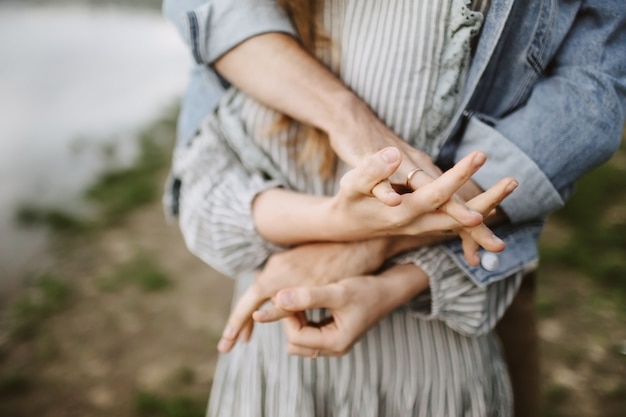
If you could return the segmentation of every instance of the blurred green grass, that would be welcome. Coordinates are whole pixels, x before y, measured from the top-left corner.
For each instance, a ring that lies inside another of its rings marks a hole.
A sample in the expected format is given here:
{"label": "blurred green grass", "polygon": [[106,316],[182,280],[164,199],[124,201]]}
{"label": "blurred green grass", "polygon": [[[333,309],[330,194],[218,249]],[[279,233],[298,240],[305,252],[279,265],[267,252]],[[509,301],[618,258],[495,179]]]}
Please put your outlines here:
{"label": "blurred green grass", "polygon": [[572,196],[563,209],[555,213],[550,219],[557,227],[567,230],[567,239],[552,242],[549,237],[542,239],[540,247],[542,265],[555,265],[577,270],[582,272],[595,282],[610,292],[606,295],[626,309],[626,163],[626,152],[624,141],[616,156],[607,163],[590,172],[579,181]]}
{"label": "blurred green grass", "polygon": [[[598,417],[626,416],[626,359],[621,346],[626,344],[626,227],[626,136],[623,135],[621,147],[611,160],[589,173],[580,180],[565,207],[552,215],[540,243],[541,271],[536,308],[538,316],[560,329],[560,334],[549,333],[548,338],[542,341],[542,355],[544,378],[543,417],[564,417],[574,415],[587,415],[592,408]],[[572,374],[570,378],[564,377],[563,369]]]}
{"label": "blurred green grass", "polygon": [[116,266],[113,272],[98,278],[97,285],[101,290],[109,292],[117,292],[129,284],[134,283],[145,292],[153,292],[163,290],[171,286],[173,283],[157,262],[145,253],[137,253],[131,259],[126,262]]}
{"label": "blurred green grass", "polygon": [[70,284],[60,278],[48,273],[45,273],[38,278],[33,286],[15,302],[10,313],[10,332],[12,336],[21,339],[29,339],[36,335],[39,330],[50,317],[60,312],[67,307],[70,301],[71,291]]}
{"label": "blurred green grass", "polygon": [[135,412],[137,416],[144,417],[204,417],[206,409],[204,401],[197,401],[185,396],[178,395],[169,397],[146,391],[140,391],[135,394]]}

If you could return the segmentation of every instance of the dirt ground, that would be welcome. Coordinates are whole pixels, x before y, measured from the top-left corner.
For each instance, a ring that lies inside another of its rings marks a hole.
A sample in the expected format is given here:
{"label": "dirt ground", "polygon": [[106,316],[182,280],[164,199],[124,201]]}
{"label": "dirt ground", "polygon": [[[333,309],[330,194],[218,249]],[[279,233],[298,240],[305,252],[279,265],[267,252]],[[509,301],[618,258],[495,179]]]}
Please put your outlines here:
{"label": "dirt ground", "polygon": [[[59,246],[53,271],[71,289],[65,305],[36,324],[34,333],[23,339],[12,338],[7,327],[9,307],[17,302],[19,295],[3,296],[1,312],[4,316],[0,345],[0,416],[6,417],[201,416],[211,384],[216,360],[215,346],[230,304],[232,282],[216,273],[186,251],[177,227],[164,222],[160,204],[155,203],[134,213],[122,224],[93,236],[72,238]],[[540,331],[543,341],[546,407],[543,416],[621,417],[626,416],[626,328],[623,317],[596,295],[588,280],[579,278],[573,272],[542,269],[539,292]],[[111,279],[117,269],[131,261],[137,254],[156,263],[169,283],[152,290],[137,284],[131,275],[121,282]]]}
{"label": "dirt ground", "polygon": [[[107,231],[95,240],[72,242],[68,252],[54,269],[70,283],[71,293],[68,306],[42,323],[33,338],[4,346],[0,367],[5,378],[5,392],[0,395],[0,415],[5,417],[60,416],[132,416],[142,412],[137,407],[141,393],[150,392],[167,398],[179,394],[203,404],[207,397],[216,360],[215,346],[229,307],[232,282],[210,269],[186,250],[176,225],[165,225],[160,204],[154,204],[133,214],[124,225]],[[156,260],[172,284],[159,291],[145,291],[128,283],[115,291],[103,290],[98,282],[138,253],[142,253]],[[22,383],[7,383],[6,375],[21,376]]]}

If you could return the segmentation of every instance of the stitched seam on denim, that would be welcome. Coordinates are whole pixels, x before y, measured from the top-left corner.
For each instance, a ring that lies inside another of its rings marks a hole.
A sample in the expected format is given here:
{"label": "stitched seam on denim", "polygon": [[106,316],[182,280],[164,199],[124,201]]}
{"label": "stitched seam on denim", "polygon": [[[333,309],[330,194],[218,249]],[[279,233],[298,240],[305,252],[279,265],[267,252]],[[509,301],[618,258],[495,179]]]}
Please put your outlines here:
{"label": "stitched seam on denim", "polygon": [[529,97],[530,93],[530,88],[534,83],[536,81],[537,75],[534,71],[528,71],[525,78],[521,83],[520,81],[519,86],[515,95],[512,99],[511,102],[505,109],[502,113],[503,117],[514,111],[521,104],[524,99]]}
{"label": "stitched seam on denim", "polygon": [[536,28],[528,48],[526,60],[532,71],[527,73],[525,79],[519,85],[519,87],[510,105],[506,107],[503,113],[505,115],[515,110],[530,94],[530,87],[534,84],[538,77],[543,74],[545,65],[543,61],[548,50],[549,43],[552,38],[552,21],[555,13],[553,0],[544,0],[538,15]]}
{"label": "stitched seam on denim", "polygon": [[192,52],[194,59],[197,64],[202,64],[202,60],[198,40],[198,34],[199,30],[198,25],[198,20],[196,14],[192,11],[186,12],[189,33]]}
{"label": "stitched seam on denim", "polygon": [[545,70],[543,63],[549,43],[553,36],[552,35],[555,12],[554,7],[554,2],[551,0],[546,1],[550,4],[541,7],[540,14],[538,17],[538,26],[529,48],[527,60],[532,67],[540,74]]}

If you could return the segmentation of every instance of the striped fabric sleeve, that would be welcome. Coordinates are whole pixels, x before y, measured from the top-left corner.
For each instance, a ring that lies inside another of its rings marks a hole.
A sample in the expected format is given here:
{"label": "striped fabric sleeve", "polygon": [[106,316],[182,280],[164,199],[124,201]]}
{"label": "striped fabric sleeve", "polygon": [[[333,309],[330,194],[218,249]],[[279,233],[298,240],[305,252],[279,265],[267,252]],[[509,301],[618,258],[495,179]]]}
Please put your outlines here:
{"label": "striped fabric sleeve", "polygon": [[457,266],[445,251],[438,247],[426,247],[397,256],[392,262],[396,264],[405,264],[412,263],[419,267],[428,275],[430,287],[428,291],[418,295],[409,302],[406,307],[410,309],[417,318],[428,320],[439,320],[444,322],[452,329],[467,336],[474,336],[483,334],[493,329],[511,302],[521,283],[522,274],[518,273],[510,277],[491,284],[485,287],[479,287],[461,270]]}
{"label": "striped fabric sleeve", "polygon": [[283,186],[281,182],[267,178],[262,172],[252,172],[247,170],[239,159],[223,141],[215,119],[211,119],[203,124],[202,130],[189,147],[174,151],[173,173],[181,180],[179,224],[186,244],[190,251],[220,272],[228,276],[239,276],[243,272],[254,270],[263,264],[271,254],[284,249],[262,238],[255,228],[252,216],[252,203],[257,195],[266,189]]}

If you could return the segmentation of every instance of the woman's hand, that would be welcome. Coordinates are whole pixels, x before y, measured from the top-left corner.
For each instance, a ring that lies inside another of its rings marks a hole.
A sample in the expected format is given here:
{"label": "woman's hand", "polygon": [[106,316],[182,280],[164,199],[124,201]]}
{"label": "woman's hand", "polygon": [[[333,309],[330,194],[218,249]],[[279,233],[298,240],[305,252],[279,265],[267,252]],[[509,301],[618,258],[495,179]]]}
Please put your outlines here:
{"label": "woman's hand", "polygon": [[[296,355],[315,358],[319,355],[339,356],[348,352],[364,333],[395,308],[403,304],[428,287],[428,279],[425,273],[412,264],[394,266],[377,276],[362,276],[349,278],[336,283],[318,287],[302,287],[283,290],[276,295],[276,303],[279,308],[296,313],[283,321],[288,341],[288,353]],[[322,323],[309,323],[303,312],[314,308],[326,308],[331,312],[331,318]],[[275,321],[270,313],[257,312],[254,319],[261,322]]]}
{"label": "woman's hand", "polygon": [[[370,155],[374,154],[387,147],[396,147],[400,153],[401,159],[400,165],[387,181],[382,181],[373,190],[374,195],[390,198],[386,195],[391,188],[391,184],[397,184],[404,185],[410,172],[416,168],[423,169],[425,177],[421,179],[421,183],[425,182],[427,177],[431,180],[440,176],[443,172],[434,163],[428,154],[415,148],[400,138],[380,120],[360,98],[350,92],[345,94],[338,94],[335,100],[340,104],[339,111],[334,113],[336,118],[329,118],[325,128],[329,136],[331,146],[339,158],[354,168]],[[464,217],[456,218],[464,224]],[[455,218],[455,212],[448,213]],[[461,217],[466,213],[460,212]]]}
{"label": "woman's hand", "polygon": [[[218,344],[218,349],[222,352],[228,352],[238,339],[249,340],[253,326],[252,314],[282,289],[303,286],[319,286],[335,282],[347,277],[371,273],[380,268],[386,259],[384,248],[387,243],[383,238],[356,242],[330,242],[306,244],[271,256],[262,271],[256,273],[255,281],[236,303],[227,322],[222,338]],[[283,311],[283,317],[292,313]]]}
{"label": "woman's hand", "polygon": [[[468,206],[483,212],[490,211],[496,205],[499,200],[498,196],[502,197],[511,192],[506,189],[510,187],[509,183],[502,181],[496,186],[496,189],[491,189],[487,192],[481,194],[468,202]],[[296,308],[285,308],[285,303],[279,299],[277,300],[276,294],[280,295],[284,291],[280,291],[273,296],[274,304],[260,311],[254,312],[252,316],[256,321],[263,322],[267,322],[276,321],[290,316],[297,311],[303,311]],[[309,292],[307,291],[316,292],[310,286],[299,286],[302,288],[298,291]],[[328,284],[324,286],[331,288],[326,290],[333,292],[330,289],[338,290],[342,288],[341,286],[330,286]],[[442,241],[441,236],[431,236],[435,238],[430,244]],[[389,270],[378,276],[388,276]],[[413,271],[417,276],[421,276],[419,270],[416,266],[418,272]],[[420,247],[415,242],[409,247]],[[344,285],[344,280],[340,280],[336,283]],[[239,304],[234,309],[241,308]],[[406,251],[407,246],[402,246]],[[346,278],[350,280],[353,278]]]}
{"label": "woman's hand", "polygon": [[[492,251],[501,251],[505,244],[495,237],[489,228],[482,223],[483,214],[453,200],[453,196],[471,177],[485,161],[485,155],[479,151],[469,155],[441,176],[428,182],[428,175],[414,175],[412,186],[419,185],[415,191],[401,195],[392,190],[388,193],[398,200],[394,205],[384,203],[373,194],[374,187],[388,179],[397,169],[401,161],[399,151],[395,148],[386,148],[381,151],[364,159],[359,165],[344,175],[337,195],[332,197],[299,193],[281,188],[271,188],[257,195],[253,203],[253,216],[256,229],[263,238],[279,245],[292,246],[306,243],[330,241],[339,242],[364,240],[384,236],[417,235],[445,230],[452,234],[464,227],[473,228],[467,235],[475,239],[478,245]],[[454,203],[467,217],[466,221],[460,221],[460,213],[451,214]],[[494,195],[492,191],[498,189],[502,182],[486,191],[487,195]],[[423,185],[416,184],[417,177],[427,177]],[[505,196],[495,194],[497,204]],[[503,179],[508,183],[513,183],[512,179]]]}
{"label": "woman's hand", "polygon": [[[436,179],[424,183],[408,194],[397,195],[398,203],[392,206],[382,203],[383,198],[373,197],[372,188],[391,175],[397,168],[400,162],[399,151],[394,148],[387,148],[364,159],[358,167],[345,174],[341,181],[340,190],[330,203],[331,227],[342,231],[348,240],[364,237],[392,235],[421,235],[444,231],[456,234],[460,230],[479,245],[490,251],[501,251],[504,247],[504,243],[494,235],[489,228],[482,223],[483,216],[500,203],[518,184],[511,178],[505,178],[482,194],[490,203],[484,208],[472,209],[469,205],[463,205],[464,209],[475,217],[474,221],[465,223],[458,221],[458,216],[453,216],[443,208],[450,204],[456,191],[467,182],[487,159],[482,152],[473,152],[449,170]],[[468,262],[474,262],[474,256],[468,256]]]}
{"label": "woman's hand", "polygon": [[[414,189],[439,177],[442,173],[427,154],[413,147],[408,143],[401,139],[378,118],[365,103],[353,94],[339,94],[337,99],[341,104],[339,118],[329,118],[326,128],[332,146],[339,158],[353,167],[357,166],[368,156],[388,147],[396,147],[400,153],[401,162],[395,171],[386,179],[381,181],[372,188],[372,194],[388,205],[393,206],[400,203],[396,185],[404,186],[409,173],[417,168],[422,169],[413,178],[409,187]],[[472,238],[473,234],[488,237],[493,233],[483,224],[475,225],[478,220],[476,214],[468,210],[463,203],[482,192],[472,181],[468,181],[459,188],[453,197],[439,208],[469,228],[458,232],[462,239],[466,258],[470,264],[477,265],[479,261],[477,251],[481,244]],[[500,251],[505,247],[501,241],[494,239],[489,250]]]}

